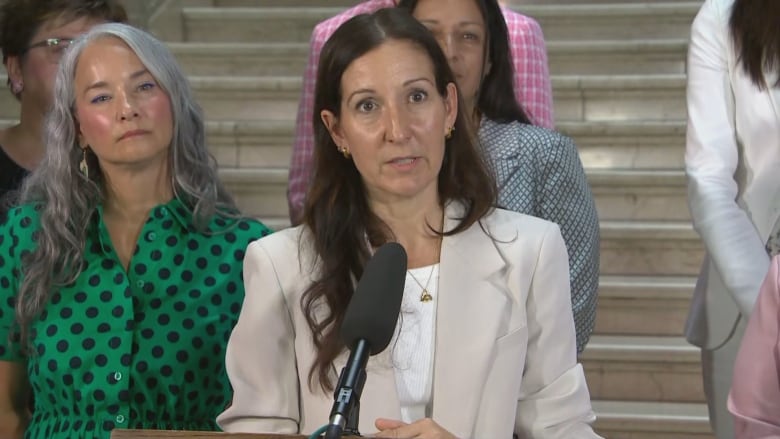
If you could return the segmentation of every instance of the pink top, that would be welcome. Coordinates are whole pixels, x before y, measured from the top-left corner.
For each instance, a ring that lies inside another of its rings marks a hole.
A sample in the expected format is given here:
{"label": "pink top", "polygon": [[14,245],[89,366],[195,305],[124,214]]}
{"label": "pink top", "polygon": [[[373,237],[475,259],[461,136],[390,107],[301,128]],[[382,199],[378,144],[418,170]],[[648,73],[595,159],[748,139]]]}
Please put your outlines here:
{"label": "pink top", "polygon": [[[318,24],[314,29],[311,36],[309,57],[303,80],[303,85],[296,123],[296,129],[288,181],[288,201],[292,223],[298,223],[303,209],[305,194],[309,186],[314,145],[312,121],[317,68],[321,50],[327,40],[342,23],[357,15],[395,6],[394,0],[368,0]],[[545,43],[540,25],[533,19],[505,8],[502,9],[508,29],[511,55],[514,63],[514,90],[516,98],[533,124],[551,129],[554,127],[552,93]]]}
{"label": "pink top", "polygon": [[735,364],[732,386],[727,407],[734,417],[735,439],[780,437],[780,332],[778,326],[780,319],[780,256],[776,256],[772,259],[769,271],[763,282],[755,307],[751,315]]}

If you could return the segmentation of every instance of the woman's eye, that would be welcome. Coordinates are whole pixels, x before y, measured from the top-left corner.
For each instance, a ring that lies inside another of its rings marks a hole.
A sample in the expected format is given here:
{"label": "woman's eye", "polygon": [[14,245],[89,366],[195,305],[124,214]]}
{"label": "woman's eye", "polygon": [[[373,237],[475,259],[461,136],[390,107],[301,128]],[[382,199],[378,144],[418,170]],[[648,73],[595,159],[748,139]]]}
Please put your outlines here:
{"label": "woman's eye", "polygon": [[463,39],[469,40],[476,41],[479,39],[479,36],[473,33],[467,33],[463,34]]}
{"label": "woman's eye", "polygon": [[410,101],[415,103],[424,101],[427,97],[428,96],[427,92],[423,91],[414,91],[410,96]]}
{"label": "woman's eye", "polygon": [[155,86],[155,84],[150,82],[147,82],[142,84],[138,87],[139,92],[140,91],[147,91],[153,89]]}
{"label": "woman's eye", "polygon": [[357,106],[359,111],[364,112],[369,112],[373,111],[376,107],[375,103],[371,101],[363,101],[357,104]]}
{"label": "woman's eye", "polygon": [[104,102],[109,100],[109,97],[106,95],[99,95],[93,98],[92,98],[90,102],[94,104]]}

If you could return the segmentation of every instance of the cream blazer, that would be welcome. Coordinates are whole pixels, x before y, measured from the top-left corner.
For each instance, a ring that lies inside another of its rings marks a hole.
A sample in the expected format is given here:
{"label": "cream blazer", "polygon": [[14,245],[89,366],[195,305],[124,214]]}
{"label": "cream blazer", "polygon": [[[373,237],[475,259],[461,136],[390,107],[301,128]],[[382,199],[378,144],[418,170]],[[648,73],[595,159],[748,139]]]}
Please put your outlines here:
{"label": "cream blazer", "polygon": [[[493,240],[476,224],[464,232],[443,239],[440,260],[432,402],[432,419],[460,438],[510,439],[514,431],[521,438],[598,438],[589,425],[594,418],[582,367],[576,363],[575,336],[569,292],[567,254],[558,227],[551,222],[498,209],[482,221]],[[249,245],[244,264],[246,298],[239,319],[227,346],[226,368],[235,392],[232,404],[216,421],[227,432],[301,433],[308,434],[327,423],[334,396],[322,392],[317,383],[309,387],[308,376],[315,353],[309,328],[301,311],[301,295],[316,273],[304,230],[300,227],[276,233]],[[366,384],[362,395],[359,428],[362,434],[375,433],[374,420],[380,417],[400,419],[400,409],[389,349],[368,360]],[[453,229],[462,208],[453,202],[446,210],[446,229]],[[335,360],[336,371],[346,363],[347,352]]]}
{"label": "cream blazer", "polygon": [[[759,91],[738,63],[728,25],[733,0],[706,0],[693,23],[688,58],[688,124],[685,160],[688,179],[688,198],[694,226],[703,239],[708,254],[695,291],[686,331],[688,341],[711,350],[726,342],[730,337],[740,315],[749,316],[769,265],[765,244],[780,213],[780,98],[777,87]],[[766,78],[768,83],[773,84],[777,76]]]}

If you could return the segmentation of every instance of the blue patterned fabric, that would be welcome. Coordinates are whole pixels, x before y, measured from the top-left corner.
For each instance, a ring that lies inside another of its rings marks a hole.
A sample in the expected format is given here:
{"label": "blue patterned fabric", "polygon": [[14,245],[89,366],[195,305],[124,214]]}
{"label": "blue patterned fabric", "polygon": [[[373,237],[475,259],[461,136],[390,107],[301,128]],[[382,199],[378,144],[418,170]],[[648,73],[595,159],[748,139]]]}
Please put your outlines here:
{"label": "blue patterned fabric", "polygon": [[595,323],[599,269],[599,223],[594,201],[576,147],[571,139],[559,133],[535,126],[515,122],[504,124],[482,118],[478,135],[489,166],[496,176],[499,207],[535,216],[558,224],[568,250],[573,313],[577,335],[577,350],[581,353],[589,339]]}

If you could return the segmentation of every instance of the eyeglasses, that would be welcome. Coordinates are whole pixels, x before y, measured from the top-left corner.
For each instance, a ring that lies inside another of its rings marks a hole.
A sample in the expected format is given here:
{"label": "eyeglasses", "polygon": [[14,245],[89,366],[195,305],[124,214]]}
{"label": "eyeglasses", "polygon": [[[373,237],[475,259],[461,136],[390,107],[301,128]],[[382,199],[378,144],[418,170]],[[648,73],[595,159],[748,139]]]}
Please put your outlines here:
{"label": "eyeglasses", "polygon": [[32,44],[25,49],[25,52],[35,48],[46,48],[46,53],[51,61],[58,62],[68,47],[73,43],[74,39],[64,38],[49,38]]}

